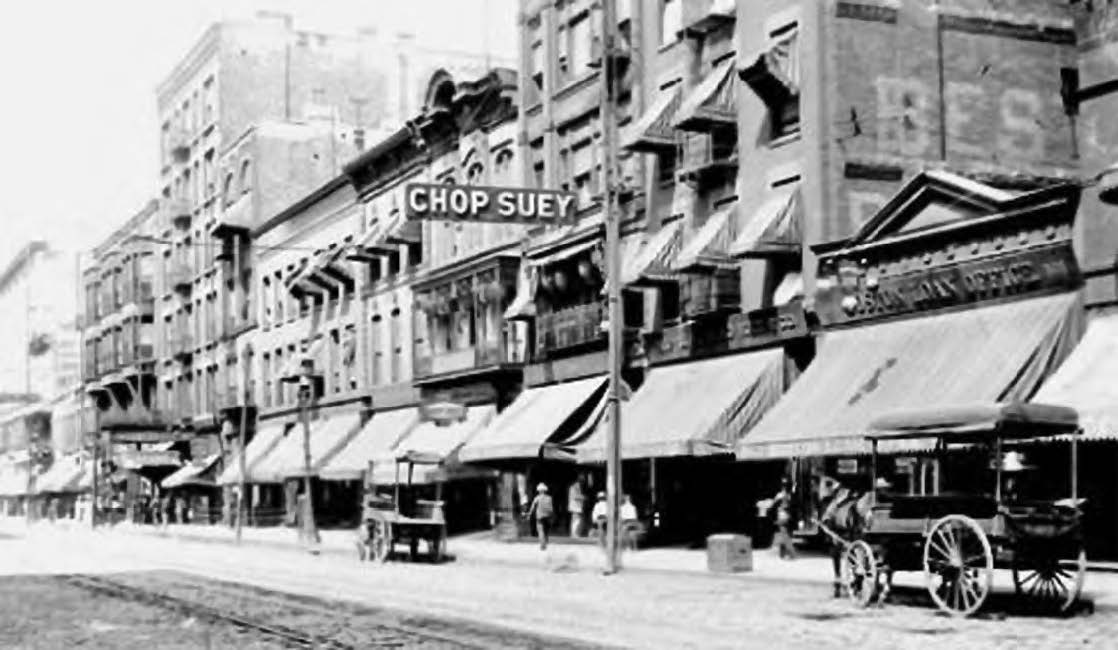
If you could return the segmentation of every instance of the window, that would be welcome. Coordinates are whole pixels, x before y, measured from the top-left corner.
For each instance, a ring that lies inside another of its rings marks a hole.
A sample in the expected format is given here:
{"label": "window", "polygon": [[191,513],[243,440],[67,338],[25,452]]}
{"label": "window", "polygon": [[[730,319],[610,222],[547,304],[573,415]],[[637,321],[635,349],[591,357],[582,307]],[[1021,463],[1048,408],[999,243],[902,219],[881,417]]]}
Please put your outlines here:
{"label": "window", "polygon": [[228,173],[225,177],[222,188],[222,201],[223,205],[227,206],[231,204],[233,200],[232,194],[234,177],[232,173]]}
{"label": "window", "polygon": [[513,161],[513,153],[511,149],[503,149],[496,153],[494,168],[494,182],[510,184],[514,182],[512,165]]}
{"label": "window", "polygon": [[542,41],[538,41],[532,45],[531,54],[531,76],[536,86],[537,90],[542,90],[544,86],[545,63],[544,56],[543,45]]}
{"label": "window", "polygon": [[250,191],[252,185],[250,173],[251,173],[251,161],[247,159],[241,162],[239,183],[240,185],[240,192],[242,195]]}
{"label": "window", "polygon": [[467,176],[466,181],[468,185],[481,185],[484,181],[484,166],[479,162],[475,162],[469,166],[466,176]]}
{"label": "window", "polygon": [[661,45],[665,45],[676,41],[679,33],[682,28],[682,8],[683,0],[663,0],[661,7]]}
{"label": "window", "polygon": [[571,78],[577,78],[588,71],[591,61],[591,50],[593,42],[593,34],[591,28],[591,21],[588,15],[583,15],[582,17],[572,22],[568,31],[570,39],[569,58],[567,69]]}

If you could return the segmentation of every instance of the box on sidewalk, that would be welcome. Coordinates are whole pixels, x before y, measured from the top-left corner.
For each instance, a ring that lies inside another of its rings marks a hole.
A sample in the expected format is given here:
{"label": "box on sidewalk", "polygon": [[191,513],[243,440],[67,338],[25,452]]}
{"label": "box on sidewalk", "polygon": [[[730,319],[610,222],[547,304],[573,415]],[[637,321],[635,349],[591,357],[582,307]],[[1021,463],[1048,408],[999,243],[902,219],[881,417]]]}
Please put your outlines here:
{"label": "box on sidewalk", "polygon": [[751,539],[747,536],[738,534],[717,534],[707,537],[707,563],[709,571],[721,573],[746,572],[753,571]]}

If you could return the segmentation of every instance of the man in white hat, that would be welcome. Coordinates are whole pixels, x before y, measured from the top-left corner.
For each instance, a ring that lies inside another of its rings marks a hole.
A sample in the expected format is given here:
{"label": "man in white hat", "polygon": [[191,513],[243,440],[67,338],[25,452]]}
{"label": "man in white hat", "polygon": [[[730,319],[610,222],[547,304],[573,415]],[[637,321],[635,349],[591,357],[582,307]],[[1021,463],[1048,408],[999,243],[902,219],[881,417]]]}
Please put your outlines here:
{"label": "man in white hat", "polygon": [[530,519],[534,516],[540,543],[541,550],[546,550],[549,539],[549,530],[554,512],[554,507],[552,499],[548,492],[548,487],[543,483],[539,483],[536,490],[536,494],[529,508],[528,515]]}

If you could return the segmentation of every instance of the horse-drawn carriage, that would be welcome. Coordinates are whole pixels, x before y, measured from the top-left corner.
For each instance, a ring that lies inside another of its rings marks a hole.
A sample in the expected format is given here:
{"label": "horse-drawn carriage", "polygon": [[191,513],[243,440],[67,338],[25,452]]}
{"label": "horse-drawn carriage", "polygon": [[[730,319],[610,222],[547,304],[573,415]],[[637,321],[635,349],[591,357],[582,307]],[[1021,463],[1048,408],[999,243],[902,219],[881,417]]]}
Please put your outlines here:
{"label": "horse-drawn carriage", "polygon": [[[886,596],[894,571],[923,571],[927,591],[939,609],[951,615],[968,616],[982,607],[992,589],[995,569],[1011,570],[1017,595],[1060,612],[1070,609],[1081,593],[1086,566],[1076,478],[1078,421],[1075,410],[1056,406],[1017,403],[987,405],[898,413],[880,418],[871,425],[871,483],[877,487],[878,452],[914,439],[935,440],[935,453],[942,459],[947,448],[967,446],[993,456],[993,493],[952,493],[936,491],[931,495],[888,496],[872,491],[863,498],[861,522],[855,533],[841,540],[840,581],[849,597],[863,607]],[[1070,437],[1070,496],[1026,501],[1008,492],[1003,481],[1003,459],[1010,448],[1052,436]]]}
{"label": "horse-drawn carriage", "polygon": [[[396,544],[407,544],[412,560],[418,556],[419,542],[425,542],[429,559],[434,562],[440,561],[445,553],[447,536],[440,481],[434,484],[435,500],[417,499],[419,487],[413,484],[413,474],[416,466],[440,465],[443,457],[416,452],[406,452],[389,459],[370,462],[366,482],[362,519],[358,532],[357,545],[359,560],[369,559],[384,562],[390,557]],[[378,462],[395,464],[395,480],[391,494],[378,490],[375,481],[374,465]],[[400,479],[401,469],[406,467],[406,483]]]}

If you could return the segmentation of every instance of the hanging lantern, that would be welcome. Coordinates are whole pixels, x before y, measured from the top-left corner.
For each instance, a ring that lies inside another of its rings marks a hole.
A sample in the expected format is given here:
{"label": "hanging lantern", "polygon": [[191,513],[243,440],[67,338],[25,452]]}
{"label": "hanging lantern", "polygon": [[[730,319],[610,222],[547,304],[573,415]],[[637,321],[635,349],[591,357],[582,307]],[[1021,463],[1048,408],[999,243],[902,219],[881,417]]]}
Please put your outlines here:
{"label": "hanging lantern", "polygon": [[540,273],[540,287],[547,293],[553,293],[555,289],[554,279],[553,274],[545,273]]}
{"label": "hanging lantern", "polygon": [[578,264],[578,271],[579,275],[585,282],[589,284],[594,282],[596,274],[596,270],[592,263],[588,260],[581,260]]}
{"label": "hanging lantern", "polygon": [[566,272],[562,271],[556,271],[554,275],[554,283],[558,293],[566,292],[569,286],[569,284]]}

